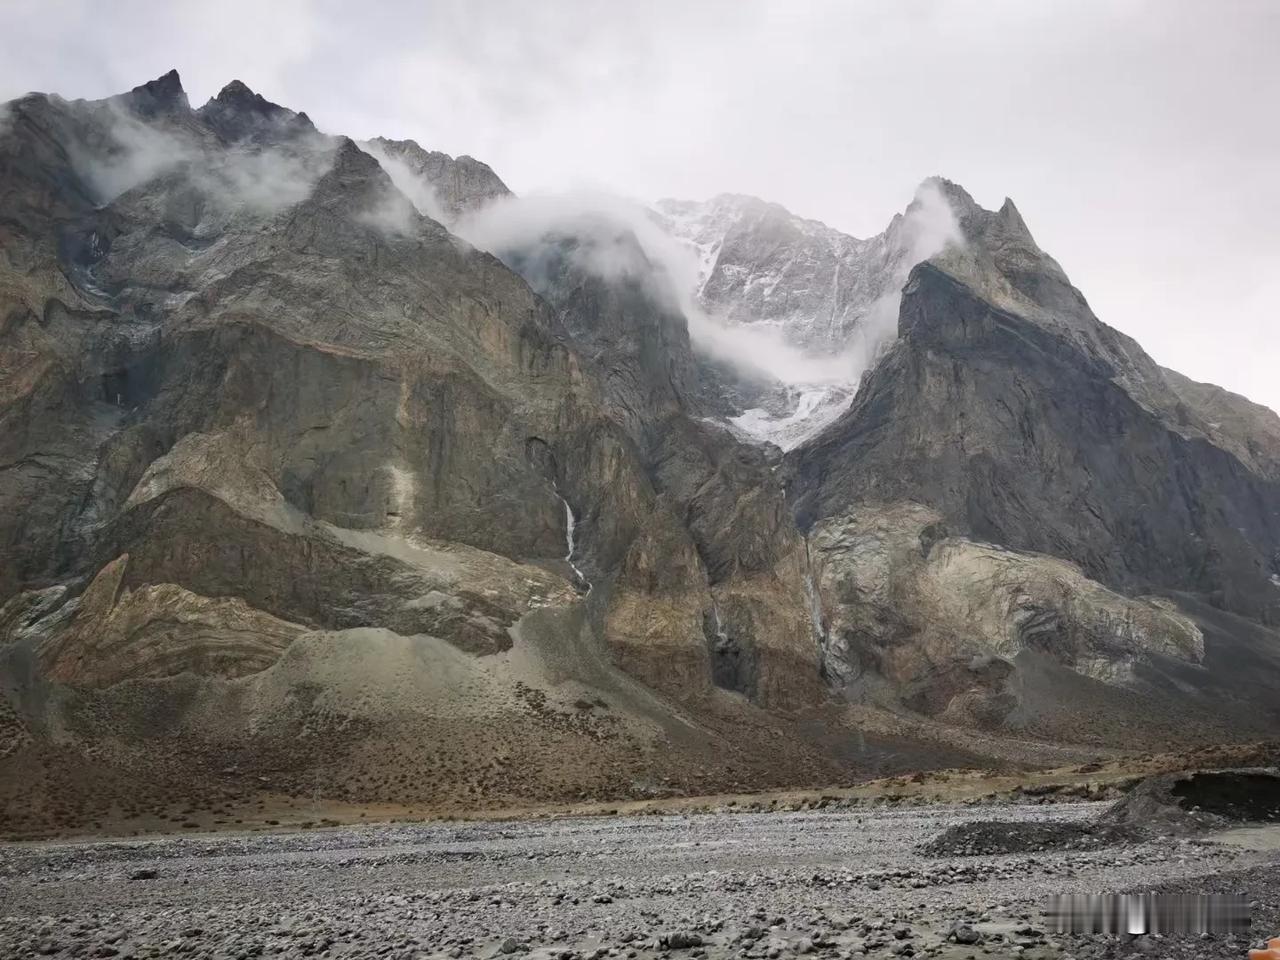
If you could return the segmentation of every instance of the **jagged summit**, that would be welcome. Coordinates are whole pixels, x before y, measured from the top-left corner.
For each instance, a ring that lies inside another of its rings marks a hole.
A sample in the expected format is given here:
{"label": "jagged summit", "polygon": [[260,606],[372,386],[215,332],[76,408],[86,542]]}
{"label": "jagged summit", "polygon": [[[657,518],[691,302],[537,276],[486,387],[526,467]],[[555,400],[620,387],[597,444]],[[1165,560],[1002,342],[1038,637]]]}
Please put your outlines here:
{"label": "jagged summit", "polygon": [[145,117],[155,117],[159,115],[190,111],[190,105],[177,70],[173,68],[161,76],[136,87],[127,93],[120,95],[119,99],[136,114]]}
{"label": "jagged summit", "polygon": [[455,157],[441,151],[426,150],[414,139],[397,140],[379,136],[367,141],[390,153],[400,155],[424,166],[435,164],[445,167],[452,165],[473,170],[485,176],[493,187],[496,195],[506,195],[511,192],[489,165],[467,154],[460,154]]}
{"label": "jagged summit", "polygon": [[305,113],[298,113],[266,99],[235,78],[195,113],[225,141],[234,142],[248,139],[257,142],[271,142],[307,133],[315,133],[316,129]]}
{"label": "jagged summit", "polygon": [[236,79],[228,83],[205,105],[217,104],[242,112],[254,113],[268,117],[306,117],[305,113],[297,113],[267,99],[247,86],[244,82]]}
{"label": "jagged summit", "polygon": [[997,210],[989,210],[980,205],[964,187],[943,177],[934,176],[925,179],[917,191],[917,199],[923,191],[934,189],[944,198],[959,228],[959,240],[979,247],[1006,248],[1017,246],[1027,256],[1053,264],[1053,269],[1060,271],[1056,264],[1039,248],[1019,210],[1012,199],[1006,196]]}
{"label": "jagged summit", "polygon": [[238,79],[234,79],[223,87],[213,99],[225,103],[258,103],[270,107],[277,106],[270,103],[253,91],[242,81]]}
{"label": "jagged summit", "polygon": [[781,203],[749,194],[734,192],[724,192],[713,196],[705,201],[692,201],[673,198],[664,198],[657,201],[654,206],[661,214],[680,224],[685,222],[710,219],[747,218],[759,221],[773,221],[792,225],[805,232],[836,233],[851,240],[858,239],[834,230],[823,222],[795,214]]}
{"label": "jagged summit", "polygon": [[1030,237],[1030,232],[1020,212],[1011,198],[1005,197],[998,213],[1010,230],[1024,233]]}

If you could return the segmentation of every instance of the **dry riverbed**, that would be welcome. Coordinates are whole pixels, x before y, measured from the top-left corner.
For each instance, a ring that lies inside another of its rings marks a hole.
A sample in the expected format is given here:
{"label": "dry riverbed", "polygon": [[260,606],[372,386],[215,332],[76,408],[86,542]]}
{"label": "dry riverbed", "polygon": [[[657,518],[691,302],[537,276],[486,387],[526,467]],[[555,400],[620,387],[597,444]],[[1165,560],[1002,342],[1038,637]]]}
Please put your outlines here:
{"label": "dry riverbed", "polygon": [[[857,809],[348,827],[310,832],[197,835],[116,841],[26,843],[0,846],[0,957],[383,957],[641,958],[936,957],[1242,957],[1249,942],[1280,928],[1280,851],[1266,830],[1249,837],[1172,838],[1086,850],[1032,851],[1006,856],[929,856],[918,848],[946,828],[976,819],[972,806],[934,805],[899,809]],[[1142,890],[1159,887],[1242,891],[1255,900],[1256,933],[1249,938],[1111,941],[1067,940],[1048,933],[1040,911],[1050,893]],[[1096,816],[1104,804],[1013,804],[982,809],[983,821],[1066,823]]]}

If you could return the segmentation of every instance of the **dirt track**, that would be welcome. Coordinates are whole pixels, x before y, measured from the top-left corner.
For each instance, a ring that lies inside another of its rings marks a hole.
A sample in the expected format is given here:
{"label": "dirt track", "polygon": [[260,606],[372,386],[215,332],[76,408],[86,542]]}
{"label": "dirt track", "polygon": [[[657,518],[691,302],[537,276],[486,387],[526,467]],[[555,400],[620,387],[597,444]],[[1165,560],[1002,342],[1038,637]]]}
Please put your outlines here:
{"label": "dirt track", "polygon": [[[1046,936],[1039,910],[1050,893],[1142,889],[1180,883],[1193,890],[1215,873],[1257,899],[1256,921],[1273,926],[1280,918],[1280,851],[1260,841],[1246,845],[1172,839],[1100,850],[1018,854],[999,857],[927,857],[915,848],[945,828],[975,818],[970,807],[932,806],[911,809],[575,819],[442,825],[378,826],[283,834],[228,834],[80,843],[11,844],[0,848],[0,955],[245,958],[259,956],[405,957],[520,956],[720,957],[853,956],[1063,956],[1054,936]],[[1217,939],[1123,944],[1068,944],[1073,956],[1241,957],[1248,942]],[[1099,804],[1003,806],[982,811],[982,819],[1070,821],[1098,814]],[[953,921],[972,926],[983,942],[964,946],[943,941]]]}

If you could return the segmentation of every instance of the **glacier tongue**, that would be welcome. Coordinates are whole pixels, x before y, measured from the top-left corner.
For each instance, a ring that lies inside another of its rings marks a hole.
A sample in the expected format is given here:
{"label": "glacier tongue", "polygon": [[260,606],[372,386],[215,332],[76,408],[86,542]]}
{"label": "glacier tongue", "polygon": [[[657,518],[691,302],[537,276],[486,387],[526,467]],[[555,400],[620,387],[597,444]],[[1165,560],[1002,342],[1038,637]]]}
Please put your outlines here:
{"label": "glacier tongue", "polygon": [[763,407],[752,408],[728,420],[732,425],[752,438],[773,443],[783,450],[789,450],[820,431],[839,417],[847,407],[856,389],[854,384],[830,384],[802,385],[796,387],[798,398],[794,409],[786,413],[779,413]]}

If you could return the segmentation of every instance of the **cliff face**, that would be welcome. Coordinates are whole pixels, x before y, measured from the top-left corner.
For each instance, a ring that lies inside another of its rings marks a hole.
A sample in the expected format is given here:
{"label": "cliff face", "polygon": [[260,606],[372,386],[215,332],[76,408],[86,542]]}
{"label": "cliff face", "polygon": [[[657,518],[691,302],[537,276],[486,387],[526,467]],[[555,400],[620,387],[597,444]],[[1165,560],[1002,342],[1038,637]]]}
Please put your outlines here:
{"label": "cliff face", "polygon": [[[1205,722],[1217,711],[1233,712],[1233,722],[1249,726],[1264,695],[1249,670],[1230,670],[1232,645],[1219,635],[1211,658],[1198,654],[1184,624],[1167,619],[1176,604],[1197,610],[1193,597],[1255,622],[1274,626],[1280,616],[1276,545],[1280,542],[1280,496],[1274,461],[1275,414],[1160,369],[1133,342],[1100,323],[1058,267],[1035,244],[1011,202],[995,213],[981,210],[955,185],[947,185],[965,240],[915,268],[904,288],[897,339],[838,423],[788,455],[789,484],[799,524],[825,559],[828,672],[846,682],[865,674],[890,676],[933,712],[1038,729],[1027,717],[1053,713],[1053,735],[1067,737],[1101,725],[1117,731],[1135,703],[1114,693],[1173,696]],[[1087,697],[1064,686],[1049,695],[1025,676],[1045,654],[1058,667],[1110,686]],[[1144,705],[1130,726],[1149,730],[1163,711]],[[1276,649],[1267,644],[1263,677],[1274,677]],[[1131,606],[1131,599],[1158,595],[1157,608]],[[968,666],[995,656],[995,672]],[[867,532],[882,527],[898,532],[889,538]],[[1276,710],[1268,705],[1260,716],[1273,724]]]}
{"label": "cliff face", "polygon": [[937,508],[948,521],[980,539],[1071,559],[1094,579],[1131,593],[1165,589],[1193,591],[1234,612],[1272,624],[1280,614],[1276,545],[1280,542],[1274,413],[1162,371],[1133,342],[1098,322],[1054,263],[1037,249],[1011,204],[995,215],[976,210],[964,196],[972,211],[965,220],[969,243],[916,268],[904,289],[897,341],[838,424],[794,454],[798,511],[802,526],[842,512],[853,499],[915,500]]}
{"label": "cliff face", "polygon": [[[1207,739],[1274,732],[1280,605],[1280,420],[1244,400],[1157,368],[1134,343],[1099,323],[1011,206],[984,212],[953,184],[931,182],[952,226],[922,247],[920,199],[877,240],[861,242],[742,197],[684,210],[683,237],[718,246],[700,301],[733,325],[792,325],[788,343],[838,354],[867,333],[867,304],[894,304],[864,378],[825,395],[833,423],[787,454],[742,436],[743,396],[794,397],[794,387],[753,378],[691,338],[687,296],[637,233],[657,226],[581,219],[480,250],[451,232],[491,205],[515,202],[488,166],[390,140],[357,145],[235,83],[195,111],[172,73],[118,97],[91,103],[35,94],[11,105],[0,143],[0,695],[0,765],[49,800],[91,770],[106,802],[157,803],[179,791],[311,790],[318,777],[339,797],[454,806],[649,792],[834,779],[871,762],[849,754],[847,700],[915,721],[1072,741],[1086,712],[1111,718],[1086,730],[1091,743],[1119,743],[1136,725],[1153,745],[1175,738],[1168,711],[1204,719]],[[3,798],[11,825],[42,806],[16,785]]]}
{"label": "cliff face", "polygon": [[494,200],[511,196],[511,192],[489,166],[469,156],[452,157],[441,152],[425,150],[412,140],[398,141],[377,137],[361,146],[377,158],[394,182],[423,214],[450,225]]}

